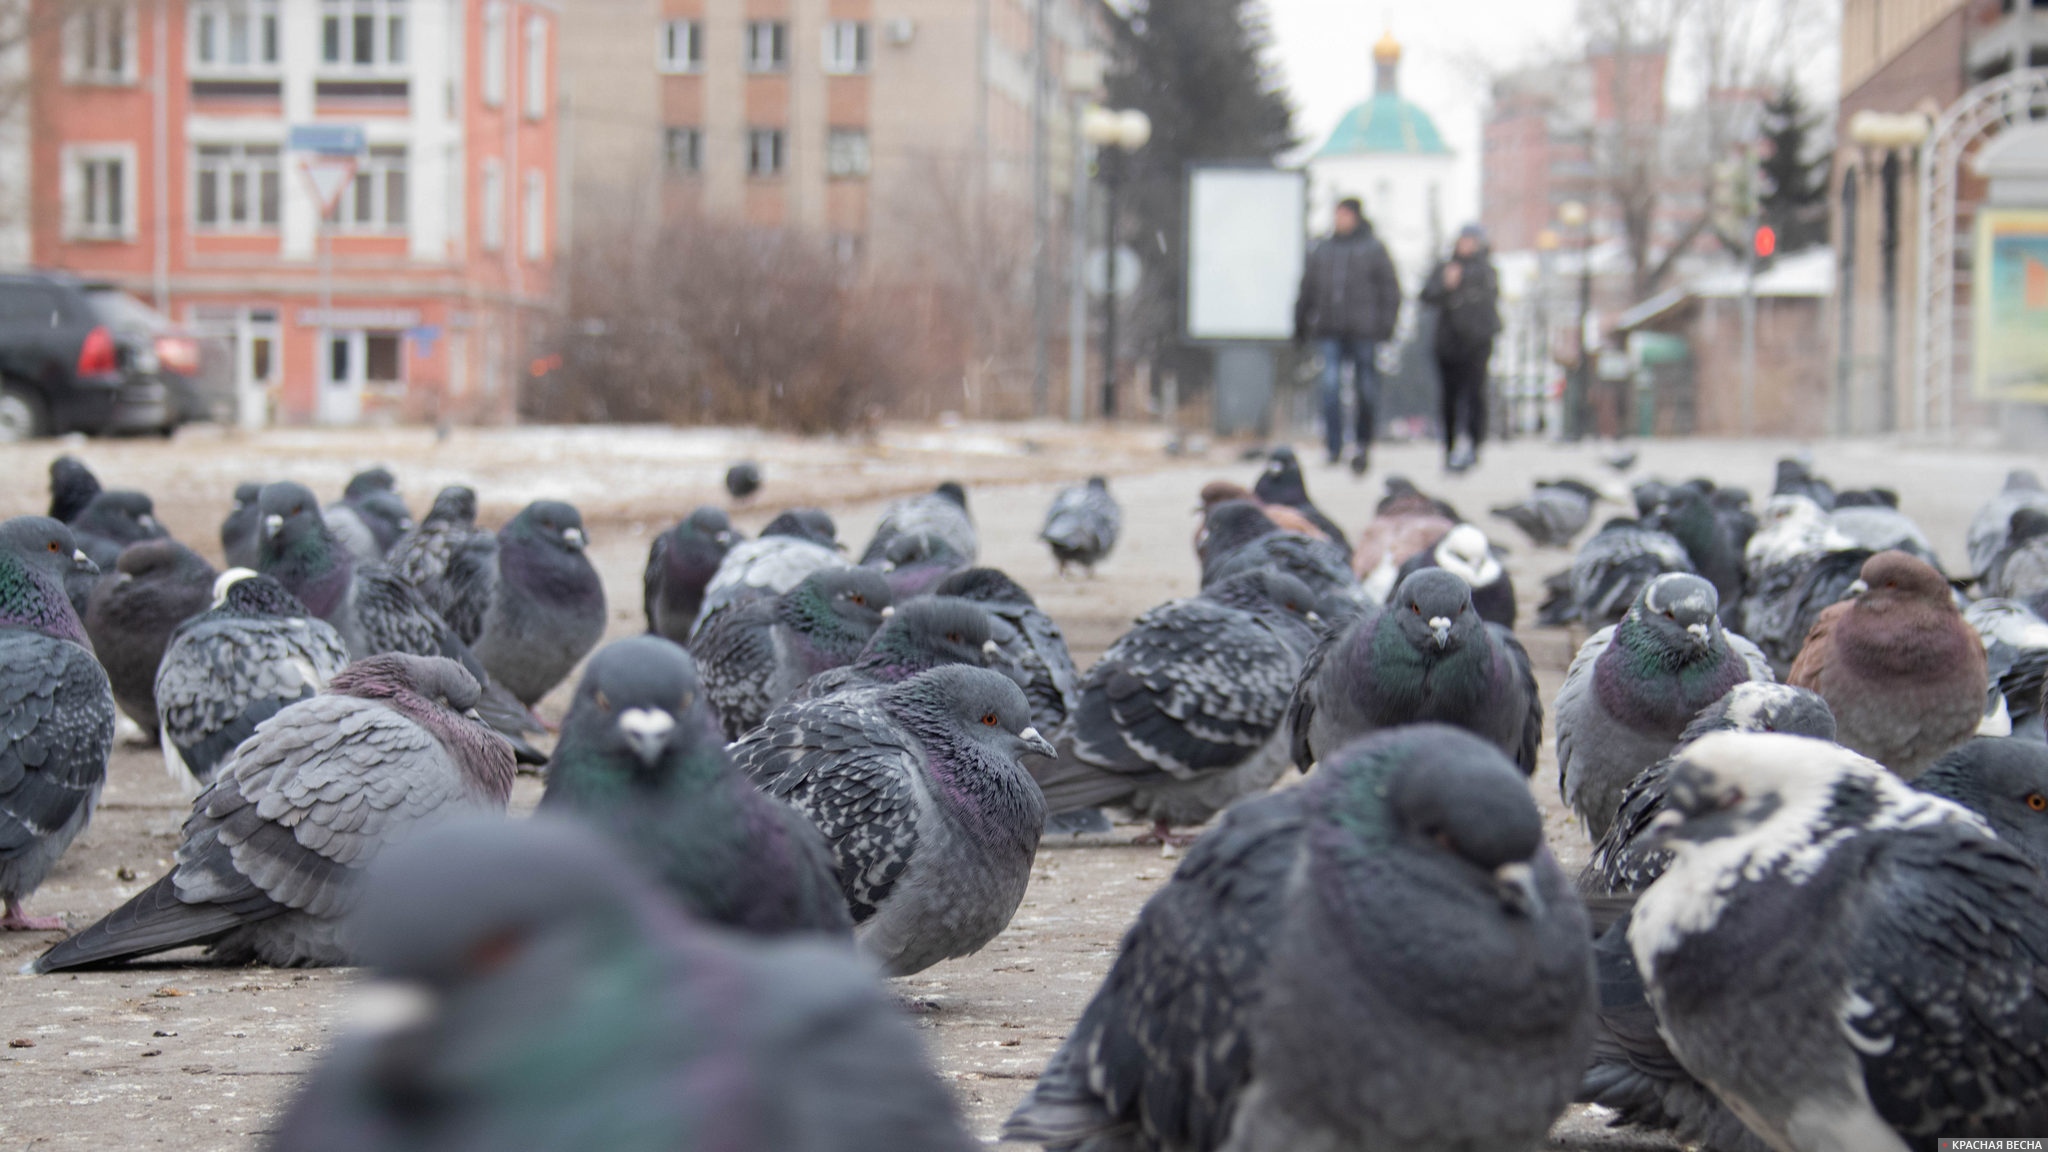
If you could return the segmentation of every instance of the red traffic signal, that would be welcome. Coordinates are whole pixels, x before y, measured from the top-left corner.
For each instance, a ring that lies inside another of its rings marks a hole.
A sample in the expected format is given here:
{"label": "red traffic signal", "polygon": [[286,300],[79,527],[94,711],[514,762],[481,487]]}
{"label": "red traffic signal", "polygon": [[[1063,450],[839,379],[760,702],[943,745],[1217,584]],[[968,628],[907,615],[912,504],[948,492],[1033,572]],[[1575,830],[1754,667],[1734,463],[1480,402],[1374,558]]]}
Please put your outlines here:
{"label": "red traffic signal", "polygon": [[1758,227],[1755,231],[1753,239],[1753,250],[1756,258],[1768,258],[1774,255],[1777,241],[1775,230],[1766,224]]}

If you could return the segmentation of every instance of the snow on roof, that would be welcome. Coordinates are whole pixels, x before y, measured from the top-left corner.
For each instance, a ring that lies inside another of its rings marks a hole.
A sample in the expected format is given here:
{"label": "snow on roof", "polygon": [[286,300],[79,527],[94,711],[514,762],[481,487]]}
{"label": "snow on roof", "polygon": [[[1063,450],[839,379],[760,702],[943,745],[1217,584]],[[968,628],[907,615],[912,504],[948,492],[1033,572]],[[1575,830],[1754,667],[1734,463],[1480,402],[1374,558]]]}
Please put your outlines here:
{"label": "snow on roof", "polygon": [[[1754,290],[1759,298],[1826,298],[1835,292],[1836,258],[1831,248],[1816,247],[1778,258],[1770,268],[1756,276]],[[1622,331],[1638,327],[1672,310],[1691,298],[1734,299],[1745,295],[1746,269],[1736,264],[1708,270],[1680,286],[1669,289],[1625,311],[1617,320],[1616,327]]]}

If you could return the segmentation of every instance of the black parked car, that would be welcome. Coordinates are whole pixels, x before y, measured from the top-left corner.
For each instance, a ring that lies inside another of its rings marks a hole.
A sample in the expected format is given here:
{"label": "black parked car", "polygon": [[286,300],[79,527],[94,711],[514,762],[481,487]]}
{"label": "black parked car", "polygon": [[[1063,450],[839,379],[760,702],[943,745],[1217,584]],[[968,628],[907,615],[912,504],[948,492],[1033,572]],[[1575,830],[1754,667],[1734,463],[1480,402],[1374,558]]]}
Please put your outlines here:
{"label": "black parked car", "polygon": [[0,443],[63,433],[169,433],[184,421],[202,413],[195,391],[200,359],[198,343],[139,300],[110,285],[88,283],[60,272],[0,272]]}

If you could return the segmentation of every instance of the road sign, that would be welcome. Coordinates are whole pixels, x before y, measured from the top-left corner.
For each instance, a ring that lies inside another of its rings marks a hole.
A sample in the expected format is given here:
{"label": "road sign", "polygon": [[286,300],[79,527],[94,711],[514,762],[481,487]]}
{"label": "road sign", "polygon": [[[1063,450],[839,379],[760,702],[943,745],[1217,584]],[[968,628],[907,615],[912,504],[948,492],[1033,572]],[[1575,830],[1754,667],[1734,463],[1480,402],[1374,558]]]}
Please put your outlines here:
{"label": "road sign", "polygon": [[317,154],[300,159],[300,171],[318,204],[323,218],[332,214],[341,196],[357,173],[357,161],[353,156]]}
{"label": "road sign", "polygon": [[358,156],[366,150],[365,130],[360,125],[340,123],[311,123],[291,126],[289,133],[289,148],[293,151],[335,156]]}
{"label": "road sign", "polygon": [[[1120,299],[1128,298],[1136,291],[1142,275],[1141,262],[1136,252],[1129,247],[1119,245],[1116,250],[1116,274],[1115,295]],[[1083,269],[1083,281],[1090,295],[1099,298],[1105,294],[1109,278],[1108,257],[1104,249],[1096,248],[1089,253]]]}

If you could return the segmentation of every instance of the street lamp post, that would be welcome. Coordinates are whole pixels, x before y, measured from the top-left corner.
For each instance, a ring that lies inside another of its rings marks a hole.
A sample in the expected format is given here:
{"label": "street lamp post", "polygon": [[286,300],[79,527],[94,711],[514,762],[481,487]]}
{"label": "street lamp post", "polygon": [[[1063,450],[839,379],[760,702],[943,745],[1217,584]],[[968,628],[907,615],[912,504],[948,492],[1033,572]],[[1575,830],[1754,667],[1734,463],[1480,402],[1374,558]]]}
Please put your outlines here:
{"label": "street lamp post", "polygon": [[1576,362],[1567,382],[1563,432],[1567,440],[1576,441],[1586,434],[1586,414],[1591,382],[1592,350],[1586,333],[1591,312],[1592,281],[1590,260],[1592,244],[1589,212],[1585,204],[1575,199],[1560,204],[1557,214],[1559,223],[1580,233],[1579,255],[1580,271]]}
{"label": "street lamp post", "polygon": [[[1552,351],[1550,300],[1553,288],[1554,257],[1560,243],[1559,234],[1547,227],[1538,232],[1535,242],[1538,253],[1538,280],[1534,326],[1537,343],[1532,360],[1538,371],[1536,386],[1534,424],[1541,424],[1540,414],[1547,408],[1547,394]],[[1527,422],[1532,419],[1525,413],[1522,418]]]}
{"label": "street lamp post", "polygon": [[1098,148],[1098,169],[1105,191],[1105,282],[1103,286],[1102,415],[1106,420],[1116,417],[1116,397],[1118,246],[1119,194],[1126,154],[1143,147],[1149,140],[1152,126],[1148,117],[1142,111],[1089,108],[1082,121],[1083,138]]}

